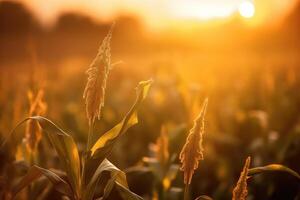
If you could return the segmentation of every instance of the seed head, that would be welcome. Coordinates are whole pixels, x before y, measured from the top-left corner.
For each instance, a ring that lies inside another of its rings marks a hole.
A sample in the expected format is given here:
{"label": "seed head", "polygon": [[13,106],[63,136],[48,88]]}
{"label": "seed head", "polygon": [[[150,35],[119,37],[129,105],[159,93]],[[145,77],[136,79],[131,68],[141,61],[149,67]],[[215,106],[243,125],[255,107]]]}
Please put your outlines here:
{"label": "seed head", "polygon": [[205,99],[200,113],[196,119],[194,120],[194,124],[188,135],[186,142],[183,147],[180,153],[179,157],[182,164],[181,169],[184,173],[184,182],[187,186],[188,185],[192,182],[191,181],[194,171],[198,168],[199,160],[203,160],[204,159],[203,152],[203,148],[202,141],[203,143],[204,123],[204,118],[205,116],[208,99]]}
{"label": "seed head", "polygon": [[101,115],[101,110],[104,105],[104,99],[105,95],[106,83],[109,72],[111,68],[111,62],[110,43],[112,35],[112,32],[114,25],[113,23],[110,30],[100,46],[96,57],[86,72],[88,74],[88,78],[86,86],[83,94],[83,98],[85,99],[86,108],[86,112],[90,127],[93,124],[96,118],[100,119]]}
{"label": "seed head", "polygon": [[236,186],[233,191],[233,195],[232,200],[246,200],[246,199],[248,192],[247,187],[248,171],[250,164],[250,157],[248,157],[245,162],[245,164],[243,168],[243,170],[240,175],[239,179]]}

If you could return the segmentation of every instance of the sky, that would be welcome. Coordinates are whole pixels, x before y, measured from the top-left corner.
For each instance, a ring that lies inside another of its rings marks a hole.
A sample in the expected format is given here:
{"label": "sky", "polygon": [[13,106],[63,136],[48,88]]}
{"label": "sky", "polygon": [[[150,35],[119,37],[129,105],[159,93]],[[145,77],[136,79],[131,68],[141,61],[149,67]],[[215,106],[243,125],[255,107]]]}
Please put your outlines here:
{"label": "sky", "polygon": [[148,24],[152,26],[167,26],[171,22],[178,20],[185,20],[208,21],[212,19],[228,19],[231,17],[239,15],[246,20],[250,21],[254,24],[262,24],[274,22],[274,19],[280,19],[288,13],[298,0],[15,0],[23,3],[35,14],[42,24],[47,25],[54,24],[58,16],[63,12],[78,12],[90,16],[96,20],[110,20],[121,14],[128,14],[138,16]]}

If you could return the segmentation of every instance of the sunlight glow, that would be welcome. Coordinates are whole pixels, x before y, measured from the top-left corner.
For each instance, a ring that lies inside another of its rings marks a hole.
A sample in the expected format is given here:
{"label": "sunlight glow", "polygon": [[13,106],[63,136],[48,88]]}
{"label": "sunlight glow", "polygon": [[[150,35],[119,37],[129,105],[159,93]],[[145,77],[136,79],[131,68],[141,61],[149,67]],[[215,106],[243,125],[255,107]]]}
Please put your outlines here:
{"label": "sunlight glow", "polygon": [[193,18],[207,20],[205,19],[220,18],[224,18],[230,16],[235,11],[235,7],[234,4],[225,3],[219,2],[220,3],[213,2],[193,1],[189,1],[189,4],[184,1],[177,1],[176,4],[171,4],[171,6],[169,9],[172,13],[170,14],[174,17],[183,18]]}
{"label": "sunlight glow", "polygon": [[47,26],[53,25],[61,14],[65,12],[74,12],[92,17],[95,20],[103,22],[112,20],[120,15],[131,15],[139,18],[147,25],[159,27],[169,26],[178,22],[179,21],[185,22],[192,21],[206,22],[213,21],[231,19],[239,15],[246,19],[251,19],[251,23],[256,24],[274,21],[274,17],[278,18],[283,16],[290,11],[298,0],[212,0],[147,0],[143,1],[139,0],[91,0],[87,1],[79,0],[52,0],[48,1],[34,0],[13,0],[25,3],[26,7],[30,9],[41,23]]}
{"label": "sunlight glow", "polygon": [[250,18],[254,16],[255,12],[255,8],[252,2],[248,1],[243,1],[240,5],[238,9],[241,16],[245,18]]}

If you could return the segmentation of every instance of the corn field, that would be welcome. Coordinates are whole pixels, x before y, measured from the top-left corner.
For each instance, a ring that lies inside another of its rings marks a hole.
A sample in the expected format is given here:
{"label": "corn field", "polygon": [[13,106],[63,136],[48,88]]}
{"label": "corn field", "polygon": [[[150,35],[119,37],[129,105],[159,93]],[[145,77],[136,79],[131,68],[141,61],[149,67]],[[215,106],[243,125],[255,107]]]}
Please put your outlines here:
{"label": "corn field", "polygon": [[[122,23],[117,20],[105,26],[103,37],[97,37],[98,43],[86,43],[84,38],[76,44],[89,45],[93,45],[93,52],[84,57],[78,56],[60,58],[58,52],[47,50],[50,60],[43,59],[41,47],[36,46],[37,38],[29,39],[26,57],[15,61],[0,61],[0,199],[7,200],[55,199],[74,200],[174,200],[209,200],[300,199],[300,147],[300,123],[299,119],[300,107],[300,84],[299,63],[296,57],[293,64],[288,63],[282,66],[265,58],[265,67],[258,56],[243,54],[243,58],[251,60],[241,69],[239,56],[210,58],[211,54],[202,55],[195,50],[186,50],[184,45],[169,47],[173,53],[163,54],[157,46],[141,48],[138,40],[136,46],[130,46],[130,42],[134,40],[132,35],[120,35]],[[120,43],[128,38],[127,44]],[[225,62],[228,58],[232,66]],[[139,46],[140,52],[134,50]]]}

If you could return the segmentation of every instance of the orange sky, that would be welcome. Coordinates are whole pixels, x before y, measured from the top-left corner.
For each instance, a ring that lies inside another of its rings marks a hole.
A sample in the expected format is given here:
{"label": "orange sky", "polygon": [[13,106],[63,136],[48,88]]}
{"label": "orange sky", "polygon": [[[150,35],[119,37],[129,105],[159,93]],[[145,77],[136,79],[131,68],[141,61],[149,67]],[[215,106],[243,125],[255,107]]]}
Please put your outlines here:
{"label": "orange sky", "polygon": [[26,5],[38,18],[45,25],[53,24],[61,12],[68,11],[76,11],[91,16],[97,20],[109,20],[118,15],[123,13],[136,15],[144,19],[147,24],[155,26],[165,26],[177,20],[199,20],[199,22],[206,20],[220,18],[229,18],[232,16],[240,14],[238,10],[243,1],[248,1],[254,5],[256,14],[247,21],[251,21],[255,24],[263,24],[266,22],[274,22],[274,19],[277,19],[283,16],[290,10],[297,0],[16,0],[26,4]]}

